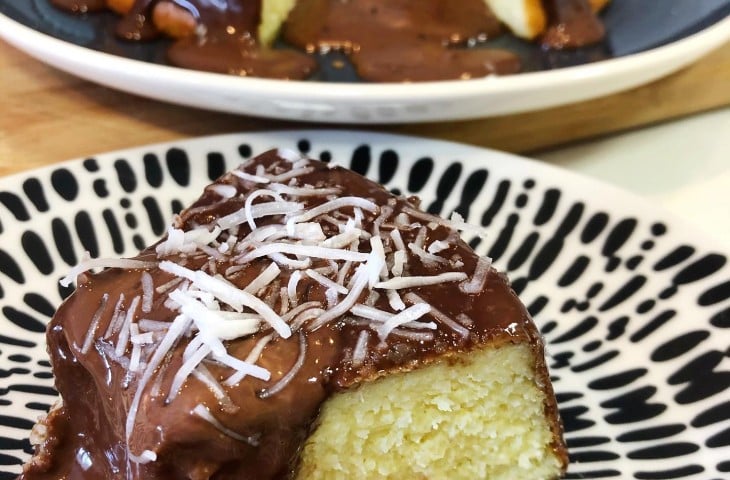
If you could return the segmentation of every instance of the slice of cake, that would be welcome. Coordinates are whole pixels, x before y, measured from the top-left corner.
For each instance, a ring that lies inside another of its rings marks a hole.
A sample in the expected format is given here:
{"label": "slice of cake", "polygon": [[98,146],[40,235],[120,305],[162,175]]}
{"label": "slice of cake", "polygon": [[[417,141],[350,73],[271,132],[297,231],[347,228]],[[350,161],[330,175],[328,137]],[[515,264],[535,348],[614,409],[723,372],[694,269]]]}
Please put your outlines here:
{"label": "slice of cake", "polygon": [[270,151],[248,162],[206,188],[201,198],[176,217],[165,238],[131,259],[94,259],[81,263],[64,281],[79,284],[48,325],[47,340],[60,401],[34,429],[35,454],[20,479],[317,479],[371,478],[557,479],[565,472],[567,456],[539,333],[505,278],[461,241],[459,232],[474,229],[457,216],[447,220],[420,211],[416,199],[396,196],[360,175],[285,151]]}

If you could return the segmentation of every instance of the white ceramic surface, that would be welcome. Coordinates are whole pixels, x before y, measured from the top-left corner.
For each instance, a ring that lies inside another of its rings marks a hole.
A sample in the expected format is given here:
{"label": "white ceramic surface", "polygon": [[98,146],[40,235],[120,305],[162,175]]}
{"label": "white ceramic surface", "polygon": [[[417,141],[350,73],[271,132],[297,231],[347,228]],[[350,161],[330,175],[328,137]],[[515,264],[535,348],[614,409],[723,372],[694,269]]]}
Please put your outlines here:
{"label": "white ceramic surface", "polygon": [[730,131],[730,106],[619,134],[596,139],[536,154],[540,160],[607,182],[639,195],[686,220],[691,225],[725,245],[730,247],[730,143],[726,140]]}
{"label": "white ceramic surface", "polygon": [[674,478],[704,480],[728,478],[730,474],[730,446],[727,442],[730,369],[727,353],[730,336],[730,268],[726,248],[697,234],[696,230],[634,195],[579,175],[537,162],[493,151],[449,143],[361,132],[293,131],[203,138],[114,152],[0,179],[0,369],[0,443],[6,455],[0,474],[9,479],[28,455],[22,451],[28,428],[54,397],[43,337],[43,326],[64,293],[57,283],[86,248],[100,256],[130,255],[163,232],[173,209],[193,200],[211,178],[254,154],[273,147],[295,148],[312,156],[349,166],[405,194],[419,194],[424,208],[447,215],[456,209],[474,223],[487,225],[491,233],[476,249],[494,257],[496,266],[506,270],[545,336],[551,369],[571,455],[570,478]]}

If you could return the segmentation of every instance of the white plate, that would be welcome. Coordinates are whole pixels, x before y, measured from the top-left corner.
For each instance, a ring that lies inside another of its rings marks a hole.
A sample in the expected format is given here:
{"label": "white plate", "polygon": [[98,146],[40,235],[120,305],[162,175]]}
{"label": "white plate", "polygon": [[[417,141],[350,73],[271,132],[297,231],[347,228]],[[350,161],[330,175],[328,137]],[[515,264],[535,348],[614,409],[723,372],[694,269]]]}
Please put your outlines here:
{"label": "white plate", "polygon": [[42,329],[64,293],[57,282],[87,249],[97,256],[130,255],[163,232],[171,211],[196,198],[205,183],[247,157],[273,147],[292,148],[351,167],[404,193],[420,195],[425,208],[447,215],[456,208],[474,223],[490,224],[491,234],[477,249],[494,257],[497,266],[507,270],[546,338],[550,364],[571,455],[569,478],[718,479],[730,477],[730,268],[726,251],[636,197],[587,178],[528,159],[457,144],[361,132],[306,131],[218,136],[125,150],[0,179],[0,449],[0,479],[12,478],[28,455],[26,440],[30,426],[54,398]]}
{"label": "white plate", "polygon": [[[662,0],[648,10],[641,0],[615,0],[607,15],[614,13],[615,23],[608,44],[621,57],[579,66],[498,78],[404,84],[341,83],[285,81],[235,77],[180,69],[111,55],[46,35],[0,13],[0,37],[40,60],[75,75],[127,92],[179,104],[234,113],[293,120],[336,123],[392,123],[466,119],[527,111],[579,101],[624,90],[653,80],[677,70],[730,39],[730,18],[723,18],[728,12],[728,0]],[[46,0],[3,0],[7,5],[0,5],[0,12],[30,9],[33,16],[24,20],[52,30],[58,25],[45,25],[48,15],[53,16],[52,23],[66,22],[50,11]],[[76,22],[62,27],[69,39],[76,38],[70,30],[80,28]],[[692,35],[685,34],[707,24],[711,26]]]}

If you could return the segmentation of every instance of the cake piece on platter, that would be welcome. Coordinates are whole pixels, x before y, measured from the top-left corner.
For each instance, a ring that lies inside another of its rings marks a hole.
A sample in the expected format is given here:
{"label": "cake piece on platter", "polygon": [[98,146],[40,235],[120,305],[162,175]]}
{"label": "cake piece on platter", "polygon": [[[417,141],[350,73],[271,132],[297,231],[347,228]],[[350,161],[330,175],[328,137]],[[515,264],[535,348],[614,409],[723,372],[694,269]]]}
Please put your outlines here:
{"label": "cake piece on platter", "polygon": [[176,217],[166,236],[131,259],[90,259],[77,266],[64,281],[79,284],[48,325],[47,340],[60,401],[34,429],[35,454],[20,479],[295,479],[376,478],[557,479],[566,471],[567,455],[539,332],[505,278],[461,239],[460,232],[483,233],[456,215],[447,220],[421,211],[415,198],[398,197],[354,172],[279,149],[257,156],[207,187],[200,198]]}

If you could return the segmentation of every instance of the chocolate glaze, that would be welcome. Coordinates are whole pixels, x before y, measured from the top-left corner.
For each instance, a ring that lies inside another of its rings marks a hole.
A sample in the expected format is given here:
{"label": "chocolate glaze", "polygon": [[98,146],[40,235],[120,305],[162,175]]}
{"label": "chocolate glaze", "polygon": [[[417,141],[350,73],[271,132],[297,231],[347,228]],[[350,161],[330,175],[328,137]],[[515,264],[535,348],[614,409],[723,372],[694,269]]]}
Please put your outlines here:
{"label": "chocolate glaze", "polygon": [[449,0],[352,0],[345,2],[338,0],[300,0],[289,15],[283,30],[283,36],[289,43],[310,52],[340,49],[347,52],[360,77],[366,80],[380,82],[442,80],[482,77],[492,74],[511,74],[520,70],[520,62],[517,56],[507,51],[482,48],[453,48],[468,42],[495,37],[502,33],[500,23],[482,0],[462,0],[457,6]]}
{"label": "chocolate glaze", "polygon": [[83,13],[101,11],[106,8],[106,0],[50,0],[53,5],[59,8],[76,13]]}
{"label": "chocolate glaze", "polygon": [[[168,51],[168,58],[172,64],[191,69],[238,75],[283,79],[302,79],[308,77],[316,68],[315,60],[305,54],[291,50],[266,48],[261,46],[255,37],[261,14],[261,0],[196,0],[191,2],[172,2],[179,10],[178,15],[189,15],[196,25],[205,27],[176,40]],[[116,35],[129,40],[150,40],[161,34],[152,21],[154,8],[165,0],[136,0],[128,13],[122,17],[116,28]]]}
{"label": "chocolate glaze", "polygon": [[576,48],[600,42],[605,37],[605,28],[603,24],[593,11],[588,0],[542,0],[548,16],[548,28],[542,38],[543,45],[552,49]]}
{"label": "chocolate glaze", "polygon": [[[371,334],[367,358],[361,366],[352,365],[352,350],[363,327],[341,319],[312,332],[303,328],[307,347],[304,366],[281,392],[263,399],[259,394],[287,372],[299,354],[299,337],[278,338],[267,345],[258,363],[273,373],[269,383],[249,377],[232,387],[225,387],[235,407],[221,405],[203,383],[190,376],[175,399],[167,405],[165,399],[188,339],[180,343],[156,373],[157,395],[151,383],[145,390],[128,448],[136,455],[148,448],[157,452],[157,461],[141,465],[128,461],[124,427],[137,379],[110,357],[108,350],[115,338],[103,339],[120,292],[128,301],[142,292],[140,270],[108,269],[98,274],[81,274],[77,290],[64,302],[48,327],[47,340],[57,388],[65,402],[47,418],[48,436],[38,455],[21,476],[22,480],[155,479],[288,479],[295,471],[298,452],[322,404],[330,395],[397,371],[406,371],[476,349],[508,343],[525,343],[534,351],[539,384],[547,393],[546,411],[553,420],[558,414],[543,359],[543,346],[539,333],[503,275],[491,270],[481,293],[464,295],[456,282],[411,289],[452,319],[462,312],[474,320],[468,338],[439,323],[432,340],[417,341],[391,334],[381,347],[376,336]],[[412,199],[397,198],[378,185],[350,171],[311,161],[315,171],[301,176],[300,183],[323,187],[337,186],[344,193],[371,199],[379,205],[393,204],[396,214],[404,207],[416,207]],[[184,229],[207,224],[244,206],[241,196],[224,201],[214,189],[208,188],[199,200],[180,216],[176,224]],[[451,247],[440,254],[447,258],[454,254],[463,260],[462,270],[471,276],[478,257],[451,229],[441,226],[428,230],[429,239],[449,240]],[[225,426],[240,435],[255,437],[261,444],[257,447],[225,435],[191,412],[201,403]],[[267,330],[226,343],[229,354],[244,359],[255,343]],[[303,279],[296,290],[300,302],[324,299],[324,289],[318,282]],[[86,354],[80,350],[105,293],[110,299],[102,311],[94,345]],[[156,295],[151,312],[135,316],[171,322],[176,313],[165,307],[163,295]],[[258,164],[270,167],[289,164],[272,151],[245,165],[243,170],[254,175]],[[270,262],[262,259],[249,263],[242,275],[229,279],[240,286],[247,284]],[[440,270],[409,257],[409,275],[434,275]],[[240,193],[251,187],[230,173],[216,183],[234,185]],[[566,460],[559,424],[553,423],[556,453]],[[231,370],[211,363],[208,367],[215,378],[226,379]],[[149,270],[158,286],[174,277],[155,268]],[[418,227],[400,227],[405,244],[415,239]],[[194,270],[208,264],[209,259],[189,257],[185,266]],[[159,260],[152,246],[139,254],[139,259]],[[366,213],[363,226],[371,225],[377,213]],[[309,197],[308,209],[324,201],[321,197]],[[375,306],[389,311],[384,294]],[[290,272],[282,268],[281,284],[285,286]],[[184,261],[179,254],[167,259]],[[222,273],[229,264],[224,263],[217,270]],[[325,230],[334,226],[322,221]],[[359,250],[369,251],[364,243]]]}

